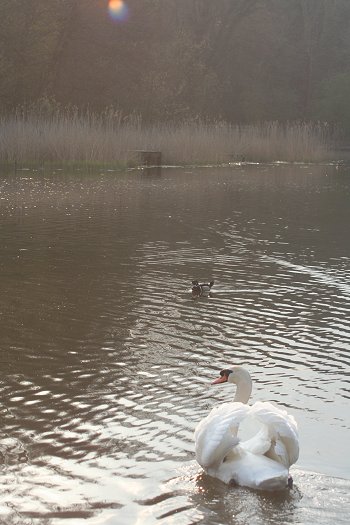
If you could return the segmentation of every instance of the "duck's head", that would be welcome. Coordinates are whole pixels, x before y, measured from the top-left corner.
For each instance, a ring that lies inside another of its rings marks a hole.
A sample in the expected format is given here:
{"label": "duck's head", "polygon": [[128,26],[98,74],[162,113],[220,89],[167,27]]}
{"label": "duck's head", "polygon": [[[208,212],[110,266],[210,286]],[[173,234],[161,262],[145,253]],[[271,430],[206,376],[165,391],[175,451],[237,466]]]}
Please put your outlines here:
{"label": "duck's head", "polygon": [[192,281],[192,294],[195,295],[200,295],[201,293],[201,286],[200,286],[198,281],[194,280],[196,281]]}

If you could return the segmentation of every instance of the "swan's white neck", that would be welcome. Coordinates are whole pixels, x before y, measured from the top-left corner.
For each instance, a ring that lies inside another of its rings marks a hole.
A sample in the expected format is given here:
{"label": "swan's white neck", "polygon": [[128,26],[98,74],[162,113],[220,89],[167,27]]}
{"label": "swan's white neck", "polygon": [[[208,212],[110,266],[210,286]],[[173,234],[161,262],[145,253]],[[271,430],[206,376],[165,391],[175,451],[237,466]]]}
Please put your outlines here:
{"label": "swan's white neck", "polygon": [[252,390],[252,381],[250,375],[247,370],[240,367],[233,367],[233,373],[228,376],[228,382],[234,383],[237,387],[234,399],[234,402],[240,402],[246,404],[248,403]]}

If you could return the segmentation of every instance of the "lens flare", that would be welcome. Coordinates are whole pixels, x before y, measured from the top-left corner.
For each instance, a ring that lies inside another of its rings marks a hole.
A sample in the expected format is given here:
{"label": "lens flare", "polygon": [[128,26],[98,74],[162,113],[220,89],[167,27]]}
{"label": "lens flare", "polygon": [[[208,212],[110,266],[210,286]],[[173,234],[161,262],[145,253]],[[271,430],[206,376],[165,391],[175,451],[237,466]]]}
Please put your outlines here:
{"label": "lens flare", "polygon": [[116,21],[124,21],[128,18],[128,14],[129,12],[128,7],[124,1],[122,0],[109,0],[108,8],[111,18]]}

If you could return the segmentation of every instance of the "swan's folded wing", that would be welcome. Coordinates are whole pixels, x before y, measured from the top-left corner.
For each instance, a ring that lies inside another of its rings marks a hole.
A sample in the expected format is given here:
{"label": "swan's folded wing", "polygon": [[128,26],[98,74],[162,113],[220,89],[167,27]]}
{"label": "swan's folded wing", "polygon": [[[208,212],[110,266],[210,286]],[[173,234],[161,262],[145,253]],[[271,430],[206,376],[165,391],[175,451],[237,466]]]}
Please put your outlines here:
{"label": "swan's folded wing", "polygon": [[297,425],[294,417],[286,412],[286,411],[267,402],[256,402],[253,406],[250,414],[267,427],[268,433],[271,440],[271,445],[266,455],[272,459],[274,459],[288,467],[297,461],[299,454],[299,446]]}
{"label": "swan's folded wing", "polygon": [[196,457],[197,461],[203,468],[214,467],[220,464],[231,449],[238,444],[237,431],[240,423],[250,410],[250,407],[241,403],[234,402],[232,403],[225,403],[213,409],[206,418],[201,421],[196,428],[195,433],[195,443]]}
{"label": "swan's folded wing", "polygon": [[267,426],[264,425],[253,437],[240,443],[240,447],[246,451],[256,455],[263,455],[270,449],[271,445],[271,438]]}

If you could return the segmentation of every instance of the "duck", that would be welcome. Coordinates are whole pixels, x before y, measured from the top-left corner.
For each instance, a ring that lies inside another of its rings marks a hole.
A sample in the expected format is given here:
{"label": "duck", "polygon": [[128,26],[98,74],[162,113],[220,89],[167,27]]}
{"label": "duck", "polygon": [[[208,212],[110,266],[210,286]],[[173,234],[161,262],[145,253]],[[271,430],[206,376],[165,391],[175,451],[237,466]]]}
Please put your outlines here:
{"label": "duck", "polygon": [[[227,484],[239,485],[253,489],[274,491],[292,488],[293,480],[289,473],[290,466],[296,462],[299,456],[299,447],[298,428],[295,418],[285,410],[269,402],[256,402],[252,405],[248,405],[252,390],[252,380],[248,370],[240,366],[235,366],[229,369],[222,370],[219,377],[213,381],[212,385],[228,383],[235,385],[236,390],[233,402],[225,402],[214,408],[209,413],[196,427],[194,436],[195,440],[195,454],[197,462],[209,476],[216,478]],[[240,426],[244,426],[244,421],[253,419],[260,428],[249,439],[243,440],[239,437]]]}
{"label": "duck", "polygon": [[199,283],[198,280],[194,280],[193,282],[192,280],[192,295],[197,296],[208,296],[210,293],[211,289],[214,284],[214,281],[210,281],[209,283]]}

